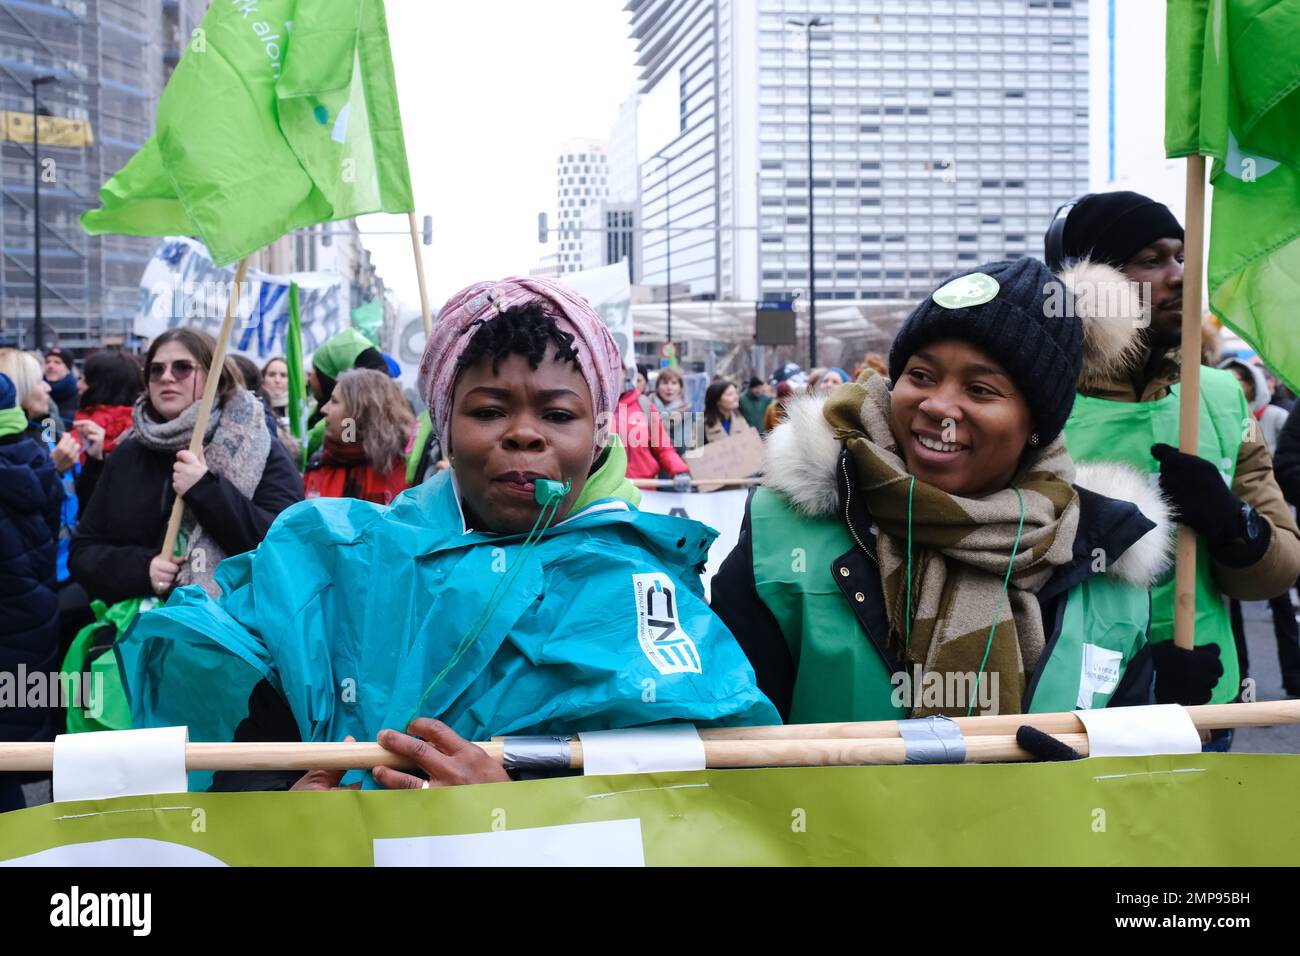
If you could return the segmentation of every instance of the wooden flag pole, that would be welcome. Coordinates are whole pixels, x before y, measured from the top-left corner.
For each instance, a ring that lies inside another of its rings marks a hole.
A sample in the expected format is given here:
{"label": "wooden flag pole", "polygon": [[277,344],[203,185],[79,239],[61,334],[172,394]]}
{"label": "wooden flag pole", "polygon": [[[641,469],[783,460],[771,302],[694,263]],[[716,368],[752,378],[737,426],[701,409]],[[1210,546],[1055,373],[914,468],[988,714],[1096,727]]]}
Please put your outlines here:
{"label": "wooden flag pole", "polygon": [[[899,737],[898,721],[881,720],[877,721],[746,727],[708,728],[697,731],[703,740],[812,739],[837,738],[863,739]],[[1185,708],[1197,729],[1203,731],[1220,729],[1300,724],[1300,699],[1229,704],[1189,706]],[[953,718],[963,736],[1014,735],[1020,726],[1030,726],[1052,735],[1085,733],[1085,728],[1077,712],[1011,714]]]}
{"label": "wooden flag pole", "polygon": [[[1205,158],[1200,155],[1187,156],[1186,207],[1180,385],[1180,452],[1197,455],[1199,437],[1201,327],[1205,221]],[[1175,582],[1174,641],[1179,648],[1192,649],[1195,642],[1196,535],[1190,527],[1180,524],[1178,529]]]}
{"label": "wooden flag pole", "polygon": [[[700,729],[708,767],[807,766],[902,763],[906,750],[895,721]],[[189,743],[186,747],[186,765],[188,770],[258,770],[367,769],[377,766],[409,769],[411,762],[371,742],[336,743],[262,742],[254,743]],[[1060,713],[959,718],[955,720],[964,738],[969,762],[1022,761],[1031,757],[1015,743],[1015,731],[1021,726],[1031,726],[1054,736],[1086,756],[1088,736],[1076,713]],[[1186,713],[1204,739],[1210,730],[1234,727],[1270,726],[1300,723],[1300,700],[1189,706]],[[54,743],[0,743],[0,771],[50,772],[53,764]],[[503,742],[500,738],[476,744],[498,763],[503,760]],[[570,741],[570,767],[581,768],[583,759],[581,740]]]}
{"label": "wooden flag pole", "polygon": [[421,246],[418,235],[415,215],[414,211],[409,211],[408,218],[420,296],[423,324],[427,338],[432,333],[432,322],[425,277]]}
{"label": "wooden flag pole", "polygon": [[[239,300],[249,265],[249,257],[245,257],[238,264],[231,294],[226,307],[224,319],[217,341],[189,448],[190,453],[197,455],[201,452],[204,438],[218,387]],[[173,556],[180,527],[184,504],[181,496],[177,494],[170,514],[161,554],[168,557]]]}
{"label": "wooden flag pole", "polygon": [[[739,487],[749,487],[763,483],[764,478],[747,477],[745,478],[693,479],[692,484],[697,487],[711,487],[727,485],[733,485]],[[645,490],[672,490],[674,482],[670,479],[630,479],[631,483],[637,488]]]}
{"label": "wooden flag pole", "polygon": [[[294,771],[325,770],[368,770],[379,765],[402,770],[416,767],[410,759],[389,752],[376,743],[298,743],[254,742],[246,743],[187,743],[184,762],[187,770],[230,771],[263,770]],[[896,738],[858,738],[703,740],[706,768],[845,766],[904,764],[907,757],[908,743]],[[982,735],[965,738],[965,763],[1022,762],[1034,759],[1034,755],[1022,749],[1012,735]],[[52,772],[54,743],[0,743],[0,769],[29,772]],[[1090,743],[1086,733],[1058,734],[1054,738],[1087,757]],[[569,769],[582,769],[585,761],[580,739],[569,743]],[[504,743],[485,742],[478,744],[497,764],[504,761]]]}

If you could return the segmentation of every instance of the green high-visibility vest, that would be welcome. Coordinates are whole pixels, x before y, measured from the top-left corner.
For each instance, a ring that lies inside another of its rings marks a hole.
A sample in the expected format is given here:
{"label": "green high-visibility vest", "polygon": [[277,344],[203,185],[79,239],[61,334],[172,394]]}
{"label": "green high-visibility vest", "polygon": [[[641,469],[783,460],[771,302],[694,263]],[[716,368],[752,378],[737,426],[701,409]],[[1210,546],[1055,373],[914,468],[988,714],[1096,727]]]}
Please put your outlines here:
{"label": "green high-visibility vest", "polygon": [[[789,647],[796,673],[789,723],[887,720],[907,717],[918,692],[911,667],[906,685],[863,628],[836,583],[832,565],[855,545],[846,525],[839,517],[809,518],[794,511],[783,496],[762,487],[753,496],[750,507],[754,576],[757,593],[777,621]],[[1130,663],[1146,644],[1150,612],[1149,593],[1108,574],[1095,574],[1067,593],[1062,627],[1054,642],[1051,637],[1035,675],[1030,675],[1027,712],[1042,713],[1106,707]],[[886,645],[890,636],[876,636]]]}
{"label": "green high-visibility vest", "polygon": [[[1178,446],[1180,386],[1174,385],[1169,395],[1157,401],[1130,403],[1078,396],[1065,428],[1066,446],[1075,461],[1122,461],[1149,475],[1152,482],[1158,481],[1158,464],[1149,451],[1155,442]],[[1247,430],[1254,422],[1239,383],[1230,371],[1201,367],[1198,455],[1215,464],[1229,487],[1233,480],[1240,446]],[[1238,696],[1240,673],[1227,600],[1213,581],[1211,557],[1204,542],[1197,540],[1195,644],[1218,643],[1225,672],[1213,692],[1211,703],[1229,703]],[[1172,570],[1152,591],[1151,641],[1172,639],[1175,589]]]}

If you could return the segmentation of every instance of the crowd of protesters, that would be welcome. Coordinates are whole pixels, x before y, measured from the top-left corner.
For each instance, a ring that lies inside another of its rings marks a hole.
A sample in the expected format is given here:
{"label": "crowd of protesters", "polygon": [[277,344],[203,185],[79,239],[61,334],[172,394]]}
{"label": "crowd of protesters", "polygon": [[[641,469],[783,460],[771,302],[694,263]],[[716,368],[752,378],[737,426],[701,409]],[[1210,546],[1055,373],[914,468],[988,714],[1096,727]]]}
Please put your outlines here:
{"label": "crowd of protesters", "polygon": [[[186,722],[197,739],[334,740],[364,736],[417,760],[418,775],[377,769],[366,784],[401,787],[507,779],[469,740],[507,733],[559,733],[676,720],[731,723],[847,721],[977,712],[1016,713],[1149,703],[1224,703],[1242,698],[1248,665],[1240,601],[1269,601],[1285,693],[1300,697],[1300,632],[1290,594],[1300,574],[1300,420],[1288,391],[1259,361],[1203,343],[1200,455],[1177,451],[1182,295],[1182,228],[1167,208],[1133,192],[1084,196],[1049,230],[1044,257],[983,264],[940,285],[905,319],[887,354],[805,371],[792,363],[740,381],[625,365],[599,316],[559,282],[537,278],[474,284],[441,310],[420,367],[420,409],[404,398],[391,360],[353,328],[316,347],[303,395],[292,395],[288,362],[231,356],[213,370],[214,340],[194,328],[173,328],[150,342],[142,361],[127,352],[0,351],[0,671],[84,669],[105,653],[130,672],[117,691],[127,725]],[[709,445],[759,437],[765,446],[764,484],[747,501],[739,540],[704,596],[697,576],[714,535],[697,521],[641,512],[637,484],[691,491],[691,458]],[[690,645],[623,657],[610,643],[658,598],[619,592],[626,577],[653,576]],[[1196,648],[1173,644],[1172,529],[1181,523],[1197,534]],[[973,674],[972,701],[897,699],[895,674]],[[57,708],[0,709],[0,740],[45,740],[76,721]],[[221,775],[218,789],[319,789],[341,785],[342,773]],[[303,688],[330,686],[333,666],[347,666],[384,705],[351,708]],[[186,711],[217,661],[226,660],[230,713]],[[210,371],[219,379],[200,445],[190,449]],[[20,777],[0,775],[0,811],[21,805]],[[1043,758],[1060,751],[1030,733],[1021,745]],[[518,568],[506,579],[496,565],[507,545]],[[657,681],[653,706],[638,704],[645,677]],[[792,547],[805,554],[806,573],[790,573]],[[175,547],[163,548],[178,498]],[[1229,749],[1232,732],[1217,732],[1210,748]],[[1062,289],[1076,308],[1048,307]]]}

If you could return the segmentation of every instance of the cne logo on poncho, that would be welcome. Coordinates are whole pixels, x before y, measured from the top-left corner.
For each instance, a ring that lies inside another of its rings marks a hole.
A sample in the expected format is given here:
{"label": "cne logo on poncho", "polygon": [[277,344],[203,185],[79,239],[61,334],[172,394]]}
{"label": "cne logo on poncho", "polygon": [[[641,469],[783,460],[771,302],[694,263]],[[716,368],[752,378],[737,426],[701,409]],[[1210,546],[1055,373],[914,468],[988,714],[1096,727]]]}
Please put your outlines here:
{"label": "cne logo on poncho", "polygon": [[673,583],[666,575],[656,572],[632,575],[637,614],[638,640],[644,655],[661,674],[686,673],[702,674],[702,665],[695,641],[683,629],[678,617]]}

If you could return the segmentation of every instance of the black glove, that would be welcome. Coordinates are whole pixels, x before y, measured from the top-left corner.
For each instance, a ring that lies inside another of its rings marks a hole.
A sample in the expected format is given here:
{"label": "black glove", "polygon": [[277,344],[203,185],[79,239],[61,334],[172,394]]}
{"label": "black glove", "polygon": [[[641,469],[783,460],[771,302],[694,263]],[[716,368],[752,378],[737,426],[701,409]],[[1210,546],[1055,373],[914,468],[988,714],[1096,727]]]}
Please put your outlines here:
{"label": "black glove", "polygon": [[1218,469],[1210,462],[1197,456],[1186,454],[1167,444],[1158,443],[1152,446],[1150,454],[1160,462],[1159,482],[1162,490],[1175,506],[1177,520],[1195,530],[1213,547],[1236,538],[1239,533],[1239,519],[1242,503],[1229,489]]}
{"label": "black glove", "polygon": [[1190,651],[1177,646],[1171,639],[1151,644],[1155,671],[1155,696],[1157,704],[1199,705],[1209,703],[1213,690],[1225,671],[1220,658],[1220,647],[1216,644],[1198,645]]}
{"label": "black glove", "polygon": [[1234,567],[1246,567],[1258,561],[1269,547],[1271,532],[1267,522],[1255,515],[1253,537],[1243,537],[1243,502],[1231,492],[1217,468],[1205,459],[1183,453],[1167,444],[1154,444],[1150,452],[1160,463],[1160,487],[1175,507],[1177,520],[1191,528],[1205,540],[1215,560]]}
{"label": "black glove", "polygon": [[1017,729],[1016,740],[1018,745],[1039,760],[1046,761],[1058,761],[1082,759],[1082,755],[1056,738],[1028,725],[1022,725]]}

